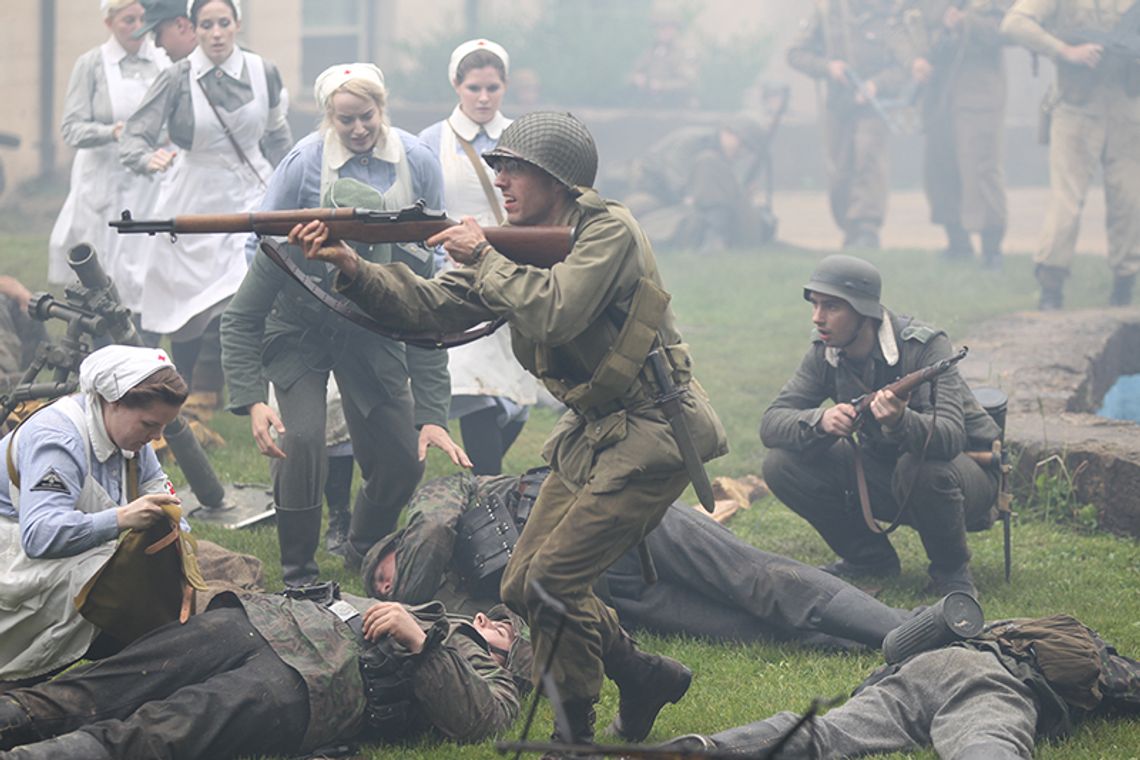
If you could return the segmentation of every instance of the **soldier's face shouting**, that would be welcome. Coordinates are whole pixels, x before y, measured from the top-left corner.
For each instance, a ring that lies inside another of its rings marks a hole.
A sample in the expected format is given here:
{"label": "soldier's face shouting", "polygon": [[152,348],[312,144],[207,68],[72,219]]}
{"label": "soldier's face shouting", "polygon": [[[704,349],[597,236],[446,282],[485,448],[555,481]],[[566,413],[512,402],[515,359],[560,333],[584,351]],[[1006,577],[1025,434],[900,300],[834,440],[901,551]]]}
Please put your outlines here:
{"label": "soldier's face shouting", "polygon": [[811,291],[808,299],[812,305],[812,322],[825,344],[838,348],[845,348],[855,341],[863,324],[863,319],[847,302],[839,298]]}
{"label": "soldier's face shouting", "polygon": [[546,172],[524,161],[508,159],[497,161],[494,185],[501,190],[508,219],[512,225],[523,226],[546,225],[553,224],[570,196],[566,188]]}

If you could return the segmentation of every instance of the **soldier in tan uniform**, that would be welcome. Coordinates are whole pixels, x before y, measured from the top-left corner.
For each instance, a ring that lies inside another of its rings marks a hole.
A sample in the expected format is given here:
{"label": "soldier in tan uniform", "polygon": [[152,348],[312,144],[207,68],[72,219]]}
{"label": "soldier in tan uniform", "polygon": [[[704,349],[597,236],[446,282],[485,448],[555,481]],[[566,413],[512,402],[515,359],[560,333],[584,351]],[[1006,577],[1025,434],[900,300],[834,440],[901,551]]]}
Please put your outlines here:
{"label": "soldier in tan uniform", "polygon": [[[443,246],[460,267],[428,281],[415,275],[407,266],[362,262],[348,245],[327,243],[328,229],[318,221],[292,231],[291,239],[304,245],[307,255],[332,262],[341,270],[334,286],[380,322],[392,328],[449,332],[502,316],[509,322],[514,356],[568,407],[542,451],[554,473],[543,484],[505,572],[500,589],[504,602],[529,619],[539,666],[553,654],[551,674],[566,707],[572,736],[558,738],[589,742],[593,736],[594,708],[605,675],[618,683],[620,712],[610,730],[634,742],[646,737],[660,708],[684,695],[692,674],[677,661],[641,653],[621,630],[615,612],[596,597],[592,584],[655,526],[690,481],[679,442],[656,399],[662,395],[646,357],[658,346],[682,395],[682,412],[694,456],[706,461],[728,450],[723,428],[692,373],[692,360],[675,323],[648,238],[623,206],[603,200],[592,187],[597,171],[597,149],[586,127],[569,113],[535,112],[519,118],[503,132],[497,147],[483,155],[493,168],[511,226],[569,225],[577,232],[568,258],[549,269],[517,264],[494,249],[471,218],[426,241]],[[535,581],[567,606],[566,626],[556,651],[553,645],[559,621],[534,588]]]}
{"label": "soldier in tan uniform", "polygon": [[[835,223],[844,231],[844,247],[878,248],[878,234],[886,213],[888,188],[887,125],[868,102],[868,95],[880,98],[896,95],[905,83],[906,77],[890,45],[890,25],[893,13],[892,0],[822,0],[787,53],[787,60],[792,67],[818,80],[826,80],[827,88],[824,130],[828,161],[830,206]],[[857,93],[849,83],[848,69],[866,82],[866,93]]]}
{"label": "soldier in tan uniform", "polygon": [[909,0],[898,29],[911,51],[908,61],[912,78],[921,89],[923,121],[925,134],[924,183],[933,223],[945,227],[948,243],[945,255],[949,258],[973,256],[972,232],[980,235],[983,266],[1000,269],[1002,241],[1006,227],[1007,210],[1002,161],[1003,126],[1006,90],[1000,22],[1013,0]]}
{"label": "soldier in tan uniform", "polygon": [[1063,284],[1069,272],[1088,186],[1099,164],[1103,171],[1107,211],[1108,260],[1115,277],[1110,299],[1112,305],[1129,305],[1136,275],[1140,268],[1140,62],[1105,49],[1081,33],[1108,32],[1136,0],[1017,0],[1005,18],[1000,30],[1016,43],[1053,59],[1057,66],[1057,99],[1049,132],[1050,150],[1051,199],[1036,260],[1036,274],[1041,288],[1040,309],[1061,309]]}

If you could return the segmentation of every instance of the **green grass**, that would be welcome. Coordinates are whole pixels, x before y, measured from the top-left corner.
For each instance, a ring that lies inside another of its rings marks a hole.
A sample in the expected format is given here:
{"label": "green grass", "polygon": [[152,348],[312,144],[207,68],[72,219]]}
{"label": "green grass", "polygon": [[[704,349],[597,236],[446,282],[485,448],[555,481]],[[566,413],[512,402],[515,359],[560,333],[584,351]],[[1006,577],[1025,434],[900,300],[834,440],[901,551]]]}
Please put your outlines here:
{"label": "green grass", "polygon": [[[662,255],[659,260],[682,330],[691,345],[700,378],[725,424],[733,450],[710,466],[711,475],[758,473],[764,454],[756,433],[761,413],[806,350],[810,325],[800,288],[821,253],[772,249],[759,252],[729,252],[712,256]],[[1070,612],[1094,627],[1126,653],[1140,654],[1140,549],[1136,542],[1098,532],[1078,533],[1050,521],[1022,519],[1014,526],[1014,582],[1003,584],[1000,528],[970,536],[976,574],[988,618]],[[691,692],[681,704],[664,709],[650,740],[693,731],[710,732],[757,719],[782,709],[803,710],[814,697],[848,693],[877,662],[875,655],[820,654],[785,645],[720,646],[686,639],[643,636],[644,647],[683,659],[696,673]],[[1003,274],[981,273],[975,266],[944,263],[926,252],[886,251],[870,257],[885,273],[884,301],[897,311],[915,314],[947,330],[959,344],[982,320],[1034,306],[1036,289],[1028,256],[1010,257]],[[758,546],[815,564],[831,559],[827,548],[807,525],[770,497],[734,519],[732,529]],[[1071,740],[1040,748],[1042,758],[1137,758],[1140,728],[1135,722],[1094,722],[1084,725]],[[228,446],[209,454],[223,480],[266,481],[267,466],[254,449],[245,419],[222,414],[211,424],[227,438]],[[44,230],[29,230],[0,215],[0,232],[20,230],[3,238],[3,270],[24,278],[33,289],[43,285]],[[931,601],[920,593],[926,579],[923,552],[914,532],[903,528],[895,536],[903,561],[903,576],[884,584],[880,597],[889,604],[908,607]],[[233,532],[196,525],[197,534],[264,559],[271,585],[280,581],[275,534],[269,527]],[[1100,305],[1106,298],[1110,277],[1102,260],[1079,259],[1066,296],[1072,307]],[[507,470],[515,472],[540,463],[538,451],[556,416],[538,409],[507,458]],[[427,744],[396,752],[375,750],[367,757],[448,758],[491,758],[499,756],[489,742],[472,748]],[[359,591],[359,580],[346,575],[337,559],[321,551],[322,574],[340,581],[348,589]],[[608,683],[599,706],[599,728],[606,724],[616,710],[616,690]],[[425,478],[452,471],[449,463],[433,452]],[[549,727],[549,712],[544,704],[533,736],[542,738]],[[912,757],[935,757],[928,751]]]}

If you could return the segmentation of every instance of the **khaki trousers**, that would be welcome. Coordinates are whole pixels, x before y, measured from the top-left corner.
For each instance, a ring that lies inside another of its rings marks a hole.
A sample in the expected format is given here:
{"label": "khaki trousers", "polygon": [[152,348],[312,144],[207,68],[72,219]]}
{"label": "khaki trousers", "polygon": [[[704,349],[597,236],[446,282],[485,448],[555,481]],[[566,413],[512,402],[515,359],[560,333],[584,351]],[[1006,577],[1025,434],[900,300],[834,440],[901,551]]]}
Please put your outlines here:
{"label": "khaki trousers", "polygon": [[593,493],[588,486],[575,493],[555,474],[546,479],[504,574],[500,590],[503,601],[517,613],[526,617],[531,628],[536,684],[547,659],[551,656],[558,620],[554,612],[544,606],[530,584],[535,581],[567,607],[567,621],[552,663],[551,674],[562,698],[578,700],[597,700],[604,678],[603,657],[618,637],[620,628],[616,613],[596,596],[592,585],[606,570],[659,523],[671,503],[680,496],[689,481],[686,473],[680,472],[664,478],[631,480],[619,492]]}
{"label": "khaki trousers", "polygon": [[1053,111],[1050,135],[1050,176],[1051,196],[1041,243],[1035,259],[1038,264],[1066,269],[1071,265],[1087,190],[1099,164],[1103,169],[1107,214],[1108,262],[1114,273],[1123,277],[1140,272],[1140,97],[1129,97],[1119,88],[1100,87],[1089,99],[1088,104],[1078,107],[1061,101]]}

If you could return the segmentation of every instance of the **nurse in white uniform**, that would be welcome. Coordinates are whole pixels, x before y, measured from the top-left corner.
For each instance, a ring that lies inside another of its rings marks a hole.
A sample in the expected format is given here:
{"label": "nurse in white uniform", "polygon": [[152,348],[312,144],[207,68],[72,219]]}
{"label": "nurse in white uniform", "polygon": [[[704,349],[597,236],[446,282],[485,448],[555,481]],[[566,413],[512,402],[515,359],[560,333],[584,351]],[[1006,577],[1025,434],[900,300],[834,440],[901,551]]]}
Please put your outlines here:
{"label": "nurse in white uniform", "polygon": [[[186,384],[162,350],[112,345],[90,354],[79,367],[80,393],[62,398],[32,415],[26,422],[0,441],[0,571],[0,685],[6,688],[17,682],[35,682],[113,642],[95,642],[100,631],[78,613],[74,597],[113,553],[120,532],[129,528],[145,529],[164,517],[162,505],[178,502],[150,444],[176,416],[187,396]],[[128,498],[137,487],[138,498]]]}
{"label": "nurse in white uniform", "polygon": [[[285,117],[287,100],[277,68],[257,55],[242,50],[235,44],[241,16],[238,0],[193,0],[188,11],[198,37],[198,47],[187,57],[162,72],[125,128],[120,152],[123,163],[140,173],[170,172],[170,176],[162,183],[153,213],[158,219],[187,214],[235,213],[257,208],[272,170],[291,147],[292,139]],[[171,335],[173,356],[189,382],[206,327],[219,317],[246,273],[245,234],[223,235],[182,235],[172,242],[168,235],[153,238],[142,303],[142,325],[147,331]],[[169,151],[160,145],[164,127],[175,149]]]}
{"label": "nurse in white uniform", "polygon": [[128,207],[140,218],[150,214],[158,184],[151,176],[134,174],[119,163],[119,142],[126,120],[134,112],[161,70],[169,66],[169,58],[148,39],[134,39],[132,35],[142,26],[144,10],[137,0],[100,0],[100,8],[111,35],[106,42],[82,55],[74,65],[64,103],[61,130],[65,143],[77,150],[73,161],[69,194],[52,230],[49,245],[49,281],[60,285],[74,278],[67,264],[67,252],[78,243],[89,243],[96,249],[104,268],[116,283],[122,303],[136,312],[141,307],[146,241],[136,237],[126,238],[114,234],[107,223]]}
{"label": "nurse in white uniform", "polygon": [[[438,154],[442,168],[445,206],[451,218],[473,216],[483,226],[499,225],[504,219],[501,193],[493,184],[493,172],[480,156],[496,145],[503,129],[511,122],[498,110],[507,87],[509,59],[506,49],[487,39],[474,39],[459,45],[450,57],[448,75],[460,101],[447,118],[424,129],[418,137]],[[452,390],[450,418],[459,418],[464,448],[474,464],[474,474],[494,475],[502,472],[502,458],[523,427],[531,405],[536,401],[536,380],[520,366],[511,351],[509,333],[501,329],[489,337],[448,351]]]}

